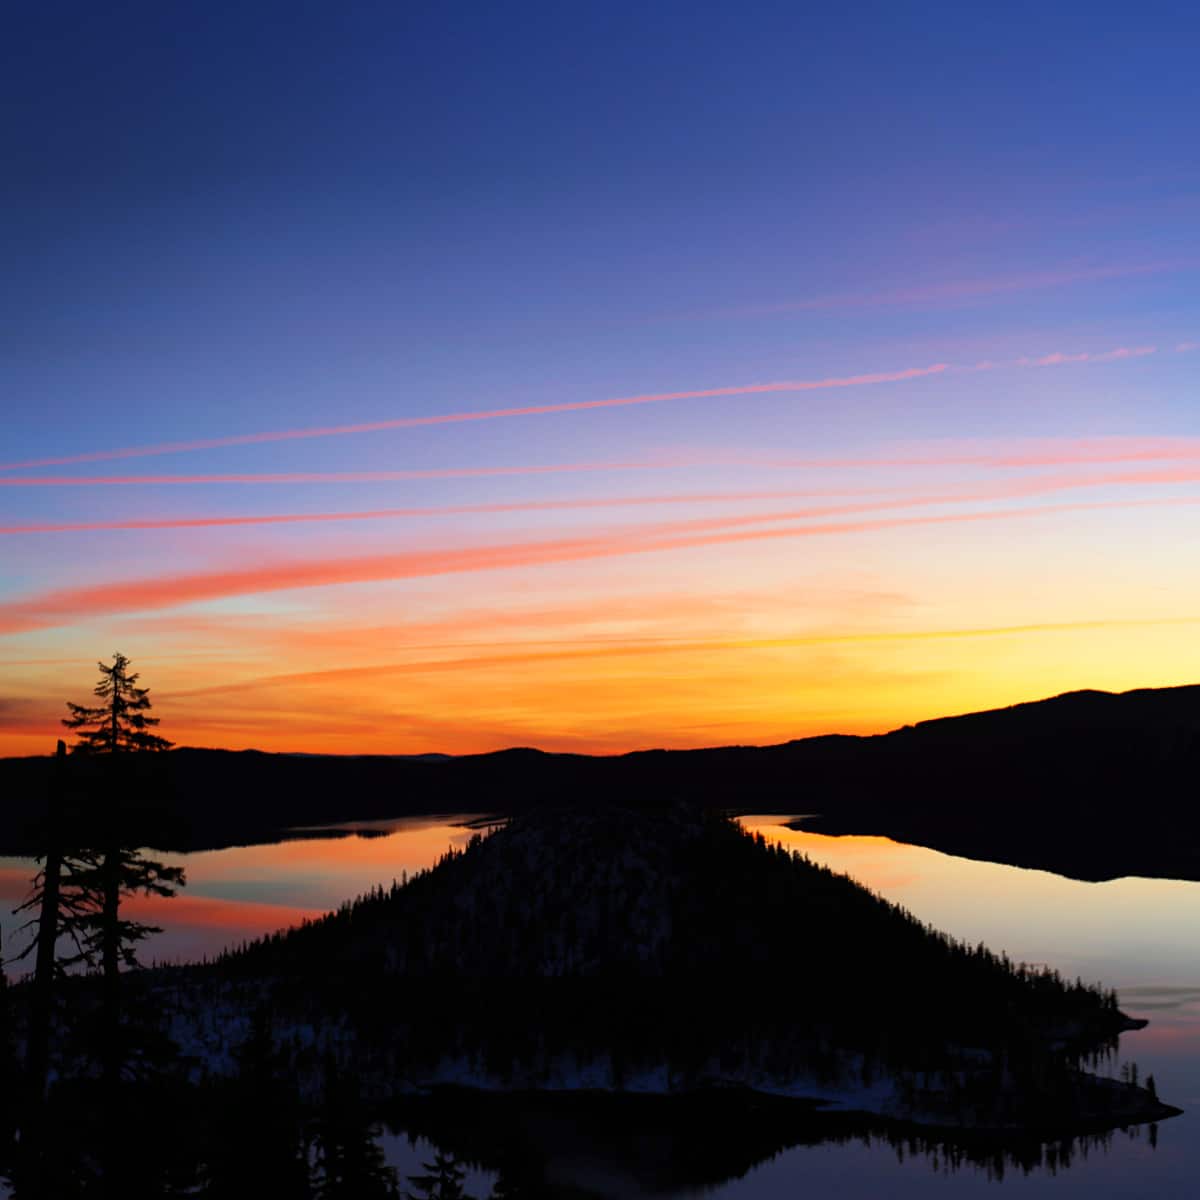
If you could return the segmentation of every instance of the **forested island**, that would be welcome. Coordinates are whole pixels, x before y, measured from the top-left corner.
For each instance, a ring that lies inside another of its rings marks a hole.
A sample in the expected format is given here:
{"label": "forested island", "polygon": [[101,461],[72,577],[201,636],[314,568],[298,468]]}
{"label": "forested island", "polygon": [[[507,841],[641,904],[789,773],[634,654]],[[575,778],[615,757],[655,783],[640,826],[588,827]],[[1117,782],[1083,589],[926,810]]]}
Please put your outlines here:
{"label": "forested island", "polygon": [[[488,1155],[447,1113],[487,1110],[488,1098],[560,1096],[600,1129],[621,1120],[614,1101],[685,1103],[696,1119],[755,1125],[766,1142],[861,1136],[863,1125],[898,1141],[966,1138],[961,1154],[1001,1154],[995,1147],[971,1151],[981,1137],[1045,1140],[1162,1119],[1175,1113],[1146,1086],[1087,1073],[1113,1050],[1118,1033],[1141,1025],[1120,1013],[1114,993],[953,941],[853,882],[747,832],[726,816],[677,804],[650,811],[611,803],[587,812],[551,807],[521,816],[413,877],[359,898],[322,919],[229,952],[213,963],[142,971],[129,980],[130,1053],[150,1122],[175,1131],[174,1168],[215,1188],[225,1168],[244,1177],[264,1141],[300,1174],[305,1138],[332,1137],[323,1124],[339,1113],[341,1134],[366,1154],[368,1123],[402,1111],[404,1127],[449,1129],[467,1154]],[[77,1123],[98,1083],[77,1029],[86,1029],[102,999],[92,980],[74,979],[53,1054],[57,1101]],[[181,1142],[173,1120],[182,1113],[188,1129]],[[86,1120],[76,1139],[99,1136]]]}
{"label": "forested island", "polygon": [[675,1094],[718,1085],[819,1100],[927,1123],[977,1127],[1081,1127],[1163,1111],[1140,1089],[1116,1091],[1081,1072],[1133,1024],[1118,1009],[1115,994],[954,942],[852,881],[745,831],[725,815],[678,805],[650,811],[612,804],[586,810],[545,809],[525,815],[404,883],[376,891],[314,923],[257,942],[176,979],[177,1035],[203,1061],[216,1062],[231,1038],[218,1020],[210,1037],[186,1013],[244,1012],[254,997],[295,1040],[295,1073],[318,1089],[321,1063],[328,1057],[383,1099],[445,1083],[506,1090],[609,1090]]}

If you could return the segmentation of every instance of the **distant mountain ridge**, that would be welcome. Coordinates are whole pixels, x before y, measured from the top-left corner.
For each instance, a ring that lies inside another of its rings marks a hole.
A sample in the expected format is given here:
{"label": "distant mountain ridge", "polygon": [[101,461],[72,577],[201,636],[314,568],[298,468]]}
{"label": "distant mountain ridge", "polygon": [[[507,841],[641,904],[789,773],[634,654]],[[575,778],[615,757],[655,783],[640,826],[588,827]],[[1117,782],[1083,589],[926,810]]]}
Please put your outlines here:
{"label": "distant mountain ridge", "polygon": [[[169,753],[166,792],[175,821],[165,848],[186,849],[270,840],[289,827],[433,812],[518,812],[541,804],[597,804],[615,795],[650,807],[677,801],[749,812],[821,814],[807,826],[819,832],[882,834],[970,856],[1040,867],[1091,880],[1132,873],[1200,879],[1200,807],[1190,801],[1200,777],[1200,685],[1111,693],[1087,689],[1003,708],[927,720],[879,735],[825,735],[773,745],[639,751],[616,756],[553,754],[525,747],[467,756],[303,756],[246,751],[182,749]],[[48,758],[0,760],[0,852],[26,852],[50,776]]]}

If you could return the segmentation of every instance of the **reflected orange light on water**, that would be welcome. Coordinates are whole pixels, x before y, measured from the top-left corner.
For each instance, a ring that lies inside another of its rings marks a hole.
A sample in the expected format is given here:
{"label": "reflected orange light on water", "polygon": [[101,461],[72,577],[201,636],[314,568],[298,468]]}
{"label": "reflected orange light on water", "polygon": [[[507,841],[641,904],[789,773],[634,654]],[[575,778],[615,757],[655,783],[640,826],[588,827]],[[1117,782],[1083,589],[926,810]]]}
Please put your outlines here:
{"label": "reflected orange light on water", "polygon": [[[784,816],[744,816],[742,824],[864,884],[931,925],[971,944],[982,942],[1020,962],[1048,963],[1068,976],[1130,989],[1129,1011],[1143,1001],[1152,1016],[1168,1004],[1173,1017],[1195,1010],[1200,1020],[1200,961],[1194,948],[1200,926],[1200,883],[1130,877],[1096,885],[1037,871],[959,858],[881,837],[835,837],[783,826]],[[273,844],[163,856],[186,871],[188,884],[175,899],[133,897],[124,908],[132,918],[163,926],[165,932],[146,941],[145,961],[198,957],[298,923],[332,909],[351,898],[432,865],[451,848],[464,846],[475,834],[459,815],[358,823],[360,830],[377,836],[304,837]],[[0,916],[6,955],[11,956],[25,939],[13,937],[23,918],[10,913],[27,894],[35,867],[31,860],[0,859]]]}
{"label": "reflected orange light on water", "polygon": [[[273,844],[173,855],[153,855],[185,869],[187,884],[174,898],[131,896],[122,901],[122,913],[131,919],[162,927],[164,932],[147,939],[139,956],[144,962],[173,961],[214,955],[224,949],[313,919],[364,892],[430,866],[451,848],[464,846],[477,831],[455,823],[467,818],[439,816],[391,821],[358,823],[360,828],[380,832],[380,836],[305,837]],[[10,913],[28,894],[36,867],[29,859],[0,859],[0,928],[4,933],[3,954],[11,958],[28,937],[18,932],[26,917]]]}
{"label": "reflected orange light on water", "polygon": [[966,859],[880,837],[824,835],[782,825],[785,816],[742,817],[745,827],[802,853],[815,862],[845,874],[912,912],[917,918],[972,945],[979,942],[1018,961],[1049,964],[1066,975],[1113,986],[1176,983],[1200,986],[1200,960],[1195,951],[1196,930],[1200,928],[1200,883],[1167,879],[1125,878],[1099,883],[1084,882],[1041,871]]}
{"label": "reflected orange light on water", "polygon": [[324,909],[237,901],[190,895],[185,892],[169,900],[159,897],[131,896],[122,901],[122,917],[152,924],[165,924],[175,928],[214,929],[229,932],[234,939],[259,936],[321,915]]}

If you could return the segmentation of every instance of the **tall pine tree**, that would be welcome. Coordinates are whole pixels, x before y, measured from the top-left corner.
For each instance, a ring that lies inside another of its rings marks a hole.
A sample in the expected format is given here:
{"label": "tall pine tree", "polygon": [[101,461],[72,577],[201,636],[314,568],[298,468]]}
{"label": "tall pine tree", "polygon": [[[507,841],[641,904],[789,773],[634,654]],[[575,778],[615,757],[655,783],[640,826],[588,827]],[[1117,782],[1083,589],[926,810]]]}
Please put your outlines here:
{"label": "tall pine tree", "polygon": [[96,778],[100,793],[91,807],[89,833],[95,846],[96,867],[87,883],[98,902],[73,922],[85,952],[98,958],[103,975],[103,1061],[105,1077],[114,1085],[120,1074],[122,1057],[121,1012],[119,975],[121,966],[135,966],[137,943],[160,928],[120,918],[121,897],[136,893],[169,898],[184,881],[183,870],[146,857],[139,848],[145,831],[137,819],[145,814],[145,798],[138,794],[138,776],[132,767],[141,756],[169,750],[171,743],[154,732],[159,719],[148,715],[151,703],[147,689],[138,686],[139,674],[130,671],[128,657],[115,652],[112,664],[98,663],[100,678],[93,691],[97,703],[89,706],[67,702],[70,716],[62,721],[77,736],[72,754],[101,759],[105,768]]}

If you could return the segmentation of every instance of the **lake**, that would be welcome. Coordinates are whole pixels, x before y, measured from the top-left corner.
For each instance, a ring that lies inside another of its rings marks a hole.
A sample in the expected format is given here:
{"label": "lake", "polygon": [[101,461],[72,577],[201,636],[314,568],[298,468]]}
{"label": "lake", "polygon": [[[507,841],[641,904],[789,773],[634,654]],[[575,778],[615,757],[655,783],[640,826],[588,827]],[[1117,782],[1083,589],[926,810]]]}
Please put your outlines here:
{"label": "lake", "polygon": [[[911,911],[918,918],[972,943],[981,941],[1019,961],[1050,964],[1065,975],[1117,987],[1124,1011],[1151,1019],[1149,1029],[1123,1036],[1113,1072],[1123,1060],[1136,1060],[1142,1076],[1153,1073],[1162,1099],[1187,1111],[1157,1128],[1157,1146],[1144,1128],[1135,1137],[1118,1132],[1107,1146],[1093,1146],[1053,1173],[1046,1166],[1007,1170],[1002,1187],[1015,1196],[1168,1197],[1191,1195],[1200,1172],[1200,883],[1134,878],[1088,884],[1043,872],[963,859],[877,837],[832,837],[784,827],[780,816],[746,816],[743,824],[855,879]],[[343,837],[303,837],[274,844],[170,856],[187,870],[187,889],[172,901],[133,901],[130,912],[165,929],[146,944],[144,960],[180,961],[218,953],[222,948],[321,913],[357,893],[430,865],[451,846],[462,846],[473,834],[463,815],[358,823]],[[943,1155],[898,1154],[887,1142],[851,1140],[788,1149],[716,1188],[656,1188],[656,1196],[707,1195],[725,1200],[772,1200],[801,1192],[849,1196],[981,1195],[997,1186],[984,1168],[969,1165],[947,1174]],[[632,1165],[609,1159],[587,1146],[562,1151],[551,1165],[553,1178],[597,1196],[649,1196],[651,1187]],[[28,859],[0,859],[0,919],[7,955],[14,953],[16,919],[9,914],[24,894],[33,867]],[[381,1138],[390,1160],[408,1174],[431,1149],[394,1131]],[[472,1195],[486,1195],[487,1173],[474,1173]],[[803,925],[797,922],[798,951],[802,949]]]}

